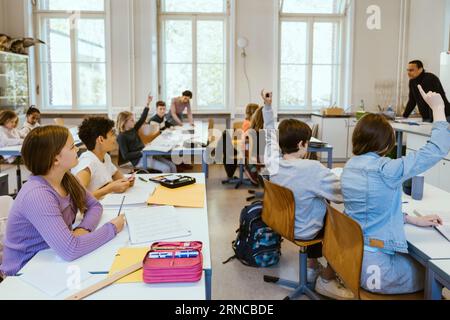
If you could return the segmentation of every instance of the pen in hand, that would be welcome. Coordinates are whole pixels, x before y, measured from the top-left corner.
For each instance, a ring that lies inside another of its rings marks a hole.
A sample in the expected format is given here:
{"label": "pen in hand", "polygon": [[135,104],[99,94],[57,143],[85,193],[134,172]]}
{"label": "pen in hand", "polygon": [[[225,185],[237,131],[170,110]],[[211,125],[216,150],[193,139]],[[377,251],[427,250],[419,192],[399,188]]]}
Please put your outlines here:
{"label": "pen in hand", "polygon": [[138,179],[146,183],[147,183],[149,182],[145,179],[139,176]]}
{"label": "pen in hand", "polygon": [[122,208],[125,198],[125,196],[123,196],[121,204],[119,208],[118,215],[116,216],[119,216],[121,212]]}

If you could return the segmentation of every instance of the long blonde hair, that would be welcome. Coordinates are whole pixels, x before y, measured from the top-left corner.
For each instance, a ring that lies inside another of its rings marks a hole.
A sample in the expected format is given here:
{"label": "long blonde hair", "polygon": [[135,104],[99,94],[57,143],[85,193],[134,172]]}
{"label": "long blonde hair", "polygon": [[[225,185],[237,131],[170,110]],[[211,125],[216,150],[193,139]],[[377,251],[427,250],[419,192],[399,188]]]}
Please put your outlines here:
{"label": "long blonde hair", "polygon": [[128,111],[124,111],[124,112],[119,113],[117,117],[116,126],[118,133],[122,133],[126,131],[125,128],[125,124],[133,115],[132,113]]}
{"label": "long blonde hair", "polygon": [[263,112],[263,107],[259,107],[255,112],[252,117],[251,119],[251,123],[250,128],[256,130],[254,131],[258,131],[264,128],[264,123]]}
{"label": "long blonde hair", "polygon": [[[70,133],[67,128],[60,126],[46,126],[39,127],[31,131],[26,137],[22,146],[21,154],[26,167],[34,176],[40,176],[48,174],[52,167],[55,159],[67,143]],[[85,213],[87,209],[86,202],[86,191],[76,178],[69,171],[65,173],[62,181],[62,185],[64,189],[70,196],[76,207],[81,213]]]}

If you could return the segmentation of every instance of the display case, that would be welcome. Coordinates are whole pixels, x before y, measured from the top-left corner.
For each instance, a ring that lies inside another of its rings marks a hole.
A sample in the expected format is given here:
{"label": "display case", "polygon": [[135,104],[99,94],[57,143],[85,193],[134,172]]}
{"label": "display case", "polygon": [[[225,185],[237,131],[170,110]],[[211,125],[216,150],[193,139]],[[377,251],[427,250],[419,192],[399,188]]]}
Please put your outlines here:
{"label": "display case", "polygon": [[0,52],[0,110],[5,109],[9,109],[15,111],[18,115],[23,114],[26,109],[29,105],[29,85],[28,56],[5,52]]}

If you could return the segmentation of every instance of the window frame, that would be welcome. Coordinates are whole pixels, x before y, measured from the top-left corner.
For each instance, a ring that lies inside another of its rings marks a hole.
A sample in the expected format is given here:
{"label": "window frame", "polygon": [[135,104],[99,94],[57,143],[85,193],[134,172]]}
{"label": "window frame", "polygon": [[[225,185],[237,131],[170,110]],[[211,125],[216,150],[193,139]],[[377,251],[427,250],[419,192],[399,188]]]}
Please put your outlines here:
{"label": "window frame", "polygon": [[110,6],[110,0],[104,0],[104,11],[92,11],[84,10],[80,11],[62,10],[40,10],[38,0],[33,6],[33,24],[39,39],[43,33],[42,27],[45,19],[69,19],[70,24],[70,17],[77,12],[77,17],[81,20],[103,20],[105,33],[105,77],[106,81],[105,88],[105,92],[106,98],[105,105],[79,105],[81,93],[79,89],[79,65],[89,63],[78,58],[78,30],[75,28],[70,28],[71,62],[70,60],[71,68],[72,105],[50,105],[48,91],[47,82],[44,78],[46,72],[42,65],[41,55],[45,48],[39,48],[36,52],[35,56],[36,80],[36,93],[38,104],[40,104],[42,110],[46,113],[59,113],[63,112],[80,113],[108,113],[111,102],[111,41],[110,18],[111,13]]}
{"label": "window frame", "polygon": [[[283,13],[281,7],[282,3],[281,1],[278,12],[278,59],[277,64],[278,68],[277,73],[277,98],[278,110],[280,114],[285,113],[309,113],[317,111],[325,106],[315,106],[312,104],[313,84],[313,70],[314,66],[326,65],[328,66],[337,67],[337,72],[333,75],[332,80],[335,84],[332,96],[337,101],[332,101],[330,105],[334,103],[341,104],[343,100],[343,90],[344,86],[343,79],[343,67],[345,59],[345,47],[344,43],[345,33],[346,13],[341,13],[323,14]],[[281,87],[282,47],[282,24],[287,21],[290,22],[302,22],[306,23],[307,29],[307,43],[306,64],[304,64],[306,68],[305,89],[305,105],[287,106],[282,106]],[[330,64],[314,63],[314,23],[326,23],[337,23],[338,31],[336,37],[337,42],[336,51],[333,57],[334,63]]]}
{"label": "window frame", "polygon": [[[158,42],[159,46],[158,55],[158,82],[158,93],[162,100],[170,104],[170,100],[175,97],[166,97],[166,90],[165,55],[166,50],[165,43],[164,24],[166,21],[181,20],[185,21],[187,20],[191,21],[192,33],[192,62],[188,64],[192,65],[192,88],[180,88],[180,95],[183,90],[191,90],[193,93],[193,98],[191,101],[191,106],[192,110],[198,113],[219,112],[229,111],[230,97],[229,99],[230,85],[230,8],[231,5],[230,0],[224,0],[225,10],[223,13],[184,12],[168,12],[162,11],[164,0],[158,0]],[[221,108],[212,108],[208,106],[198,106],[198,83],[197,72],[199,63],[197,53],[197,21],[223,21],[224,57],[225,74],[224,81],[224,106]]]}

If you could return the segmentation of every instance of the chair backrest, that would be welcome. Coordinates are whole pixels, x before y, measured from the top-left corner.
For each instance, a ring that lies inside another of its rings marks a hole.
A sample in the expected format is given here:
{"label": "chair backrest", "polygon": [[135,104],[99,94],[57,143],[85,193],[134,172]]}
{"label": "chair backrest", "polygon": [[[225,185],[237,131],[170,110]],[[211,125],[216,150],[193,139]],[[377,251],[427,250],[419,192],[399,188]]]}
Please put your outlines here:
{"label": "chair backrest", "polygon": [[262,218],[263,222],[283,237],[290,241],[294,241],[295,206],[295,201],[294,196],[291,190],[273,183],[265,179],[261,178],[260,180],[264,185],[264,192]]}
{"label": "chair backrest", "polygon": [[14,201],[12,197],[8,196],[0,196],[0,219],[5,218],[7,218],[10,210]]}
{"label": "chair backrest", "polygon": [[348,289],[352,291],[355,296],[359,298],[360,282],[364,246],[363,239],[363,234],[360,225],[354,220],[330,206],[327,206],[327,213],[323,246],[323,255],[334,270],[340,277]]}
{"label": "chair backrest", "polygon": [[145,124],[139,129],[138,134],[139,138],[140,138],[144,145],[146,145],[153,141],[157,136],[157,133],[159,128],[157,128],[149,124]]}

